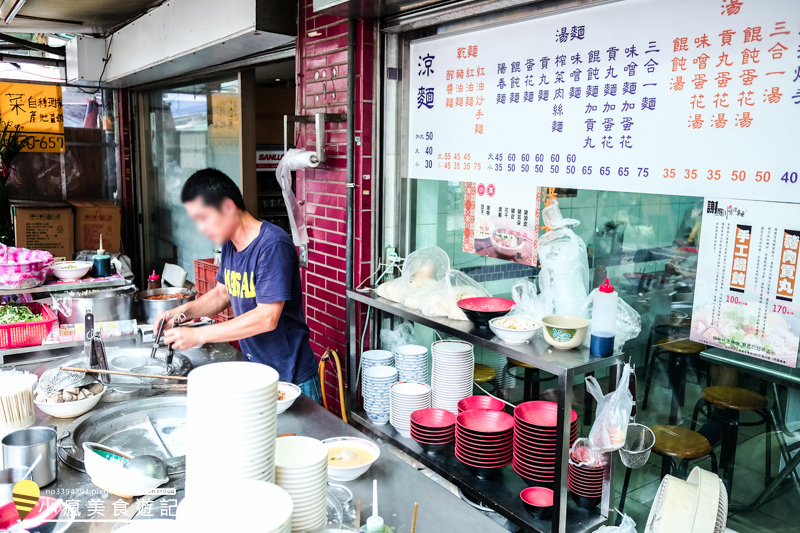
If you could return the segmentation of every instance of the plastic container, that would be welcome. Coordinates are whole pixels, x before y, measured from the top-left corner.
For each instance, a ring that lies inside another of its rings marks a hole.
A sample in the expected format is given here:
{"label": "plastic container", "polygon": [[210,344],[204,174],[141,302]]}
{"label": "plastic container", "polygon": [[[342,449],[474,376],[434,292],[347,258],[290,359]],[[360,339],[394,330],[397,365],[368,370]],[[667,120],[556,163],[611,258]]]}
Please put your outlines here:
{"label": "plastic container", "polygon": [[161,283],[161,279],[154,269],[151,275],[148,276],[148,280],[147,287],[148,290],[153,289],[157,289],[162,287]]}
{"label": "plastic container", "polygon": [[33,313],[42,314],[43,320],[36,322],[30,322],[0,325],[0,349],[15,348],[36,345],[40,345],[45,338],[49,335],[57,319],[54,313],[47,305],[36,303],[24,303]]}
{"label": "plastic container", "polygon": [[600,286],[598,292],[595,294],[593,303],[590,345],[590,352],[593,356],[604,357],[612,355],[614,350],[614,339],[616,323],[616,317],[618,301],[618,293],[614,291],[614,287],[610,285],[608,277],[604,284]]}
{"label": "plastic container", "polygon": [[94,277],[107,277],[111,275],[111,256],[105,253],[102,242],[102,234],[99,235],[99,247],[96,255],[93,256],[92,260]]}

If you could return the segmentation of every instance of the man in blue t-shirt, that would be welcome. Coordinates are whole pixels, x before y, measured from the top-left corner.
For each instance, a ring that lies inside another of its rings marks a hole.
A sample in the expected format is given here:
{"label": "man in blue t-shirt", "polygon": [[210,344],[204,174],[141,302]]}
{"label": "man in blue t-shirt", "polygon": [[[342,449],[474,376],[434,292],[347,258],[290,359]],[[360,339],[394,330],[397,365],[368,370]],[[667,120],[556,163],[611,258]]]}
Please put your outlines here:
{"label": "man in blue t-shirt", "polygon": [[[309,343],[309,329],[304,317],[298,254],[292,240],[284,230],[268,222],[256,219],[246,211],[241,191],[228,176],[218,170],[209,168],[194,173],[183,186],[181,197],[188,214],[197,224],[200,231],[213,243],[222,245],[222,256],[215,289],[193,301],[175,308],[171,314],[183,313],[189,319],[216,315],[231,305],[235,316],[232,320],[200,328],[173,328],[165,332],[165,342],[177,350],[184,350],[203,343],[239,340],[242,351],[249,360],[269,365],[278,371],[281,380],[298,384],[303,392],[317,402],[321,401],[317,362]],[[164,319],[162,313],[156,318],[155,327]]]}

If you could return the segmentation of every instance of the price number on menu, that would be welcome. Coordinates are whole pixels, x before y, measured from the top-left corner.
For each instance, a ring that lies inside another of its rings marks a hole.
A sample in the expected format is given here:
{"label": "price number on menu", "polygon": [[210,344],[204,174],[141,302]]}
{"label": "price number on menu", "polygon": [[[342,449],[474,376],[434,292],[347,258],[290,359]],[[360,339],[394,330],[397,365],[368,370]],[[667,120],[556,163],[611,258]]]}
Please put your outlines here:
{"label": "price number on menu", "polygon": [[61,153],[65,152],[64,135],[60,134],[34,133],[23,133],[25,140],[25,144],[21,151],[26,152],[36,152]]}

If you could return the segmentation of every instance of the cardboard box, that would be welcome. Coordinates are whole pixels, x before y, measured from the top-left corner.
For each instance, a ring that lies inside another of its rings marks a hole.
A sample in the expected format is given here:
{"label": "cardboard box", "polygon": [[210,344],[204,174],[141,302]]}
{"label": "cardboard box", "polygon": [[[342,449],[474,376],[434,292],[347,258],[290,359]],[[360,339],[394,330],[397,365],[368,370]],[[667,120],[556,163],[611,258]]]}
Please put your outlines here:
{"label": "cardboard box", "polygon": [[75,208],[75,231],[74,235],[75,247],[77,251],[99,249],[99,235],[103,235],[103,247],[109,253],[119,253],[121,246],[121,208],[113,203],[105,201],[70,201],[71,205]]}
{"label": "cardboard box", "polygon": [[74,254],[74,217],[72,207],[65,203],[55,202],[32,202],[28,203],[16,202],[12,204],[14,220],[16,246],[31,249],[48,251],[55,257],[64,257],[71,260]]}

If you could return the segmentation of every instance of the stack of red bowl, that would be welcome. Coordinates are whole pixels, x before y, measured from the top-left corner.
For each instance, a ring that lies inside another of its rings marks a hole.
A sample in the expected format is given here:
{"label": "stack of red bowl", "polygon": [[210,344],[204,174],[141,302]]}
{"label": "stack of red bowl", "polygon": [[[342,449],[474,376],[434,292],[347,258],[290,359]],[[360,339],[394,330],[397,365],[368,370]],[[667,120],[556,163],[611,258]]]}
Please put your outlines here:
{"label": "stack of red bowl", "polygon": [[[526,482],[532,485],[552,484],[554,482],[556,463],[557,406],[556,402],[540,401],[532,401],[518,405],[515,409],[513,468]],[[570,428],[570,446],[577,438],[577,413],[571,409]]]}
{"label": "stack of red bowl", "polygon": [[475,395],[464,398],[458,402],[457,407],[459,413],[470,410],[481,409],[499,411],[503,411],[505,407],[505,403],[500,400],[488,395]]}
{"label": "stack of red bowl", "polygon": [[428,453],[439,453],[445,450],[454,442],[455,438],[456,415],[449,411],[443,409],[428,408],[415,411],[410,415],[410,430],[412,438]]}
{"label": "stack of red bowl", "polygon": [[589,509],[596,507],[601,501],[602,496],[604,467],[591,467],[574,463],[570,460],[568,474],[568,488],[572,498],[575,503],[584,508]]}
{"label": "stack of red bowl", "polygon": [[470,472],[479,477],[484,477],[492,475],[511,462],[513,451],[514,418],[505,412],[479,409],[461,412],[456,418],[456,442],[455,457],[464,464]]}

